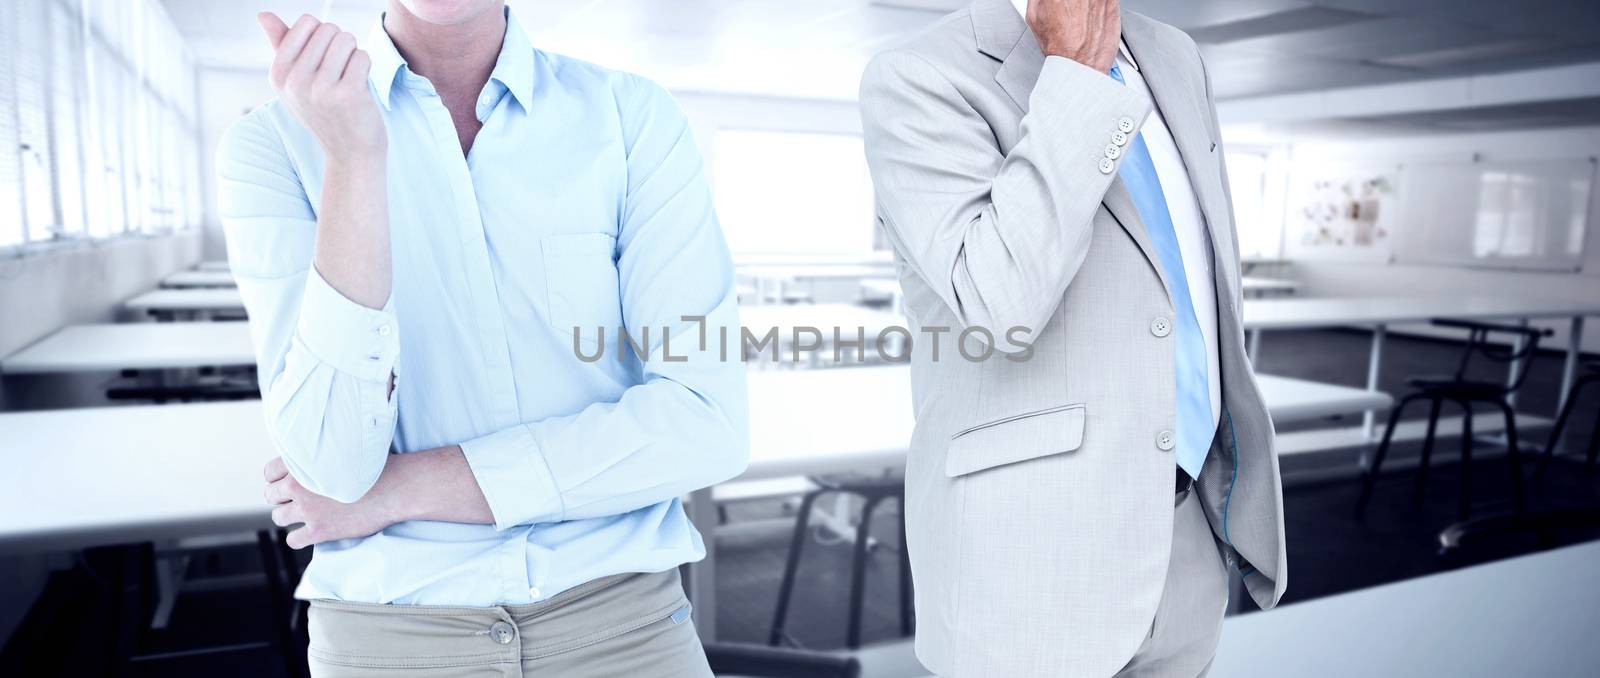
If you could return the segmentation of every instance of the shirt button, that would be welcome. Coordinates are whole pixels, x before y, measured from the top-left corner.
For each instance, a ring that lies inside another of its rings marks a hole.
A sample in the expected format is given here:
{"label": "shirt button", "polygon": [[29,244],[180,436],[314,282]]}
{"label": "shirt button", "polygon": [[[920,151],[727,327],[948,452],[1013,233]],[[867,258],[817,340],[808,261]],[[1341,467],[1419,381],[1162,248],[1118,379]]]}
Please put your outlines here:
{"label": "shirt button", "polygon": [[1111,159],[1103,158],[1098,163],[1098,170],[1103,174],[1111,174],[1114,168],[1114,164]]}
{"label": "shirt button", "polygon": [[1169,335],[1171,331],[1171,326],[1170,322],[1167,318],[1158,316],[1151,321],[1150,330],[1153,335],[1159,338],[1163,338]]}
{"label": "shirt button", "polygon": [[387,337],[391,334],[392,330],[389,324],[385,323],[380,325],[377,329],[377,333],[381,336]]}
{"label": "shirt button", "polygon": [[537,587],[530,587],[528,590],[530,597],[536,600],[540,598],[542,594],[541,590]]}
{"label": "shirt button", "polygon": [[1132,118],[1124,116],[1117,121],[1117,126],[1118,130],[1124,133],[1132,133],[1134,129],[1134,122]]}
{"label": "shirt button", "polygon": [[1120,146],[1113,144],[1105,146],[1104,155],[1106,159],[1115,160],[1120,157],[1122,151]]}
{"label": "shirt button", "polygon": [[500,621],[493,624],[490,628],[490,635],[498,644],[507,645],[511,643],[515,638],[515,630],[512,625],[504,621]]}
{"label": "shirt button", "polygon": [[1112,133],[1111,138],[1113,143],[1118,146],[1123,146],[1127,144],[1129,140],[1128,133],[1119,130]]}
{"label": "shirt button", "polygon": [[1157,434],[1156,443],[1159,450],[1168,451],[1174,447],[1175,441],[1175,437],[1172,431],[1168,430],[1163,430]]}

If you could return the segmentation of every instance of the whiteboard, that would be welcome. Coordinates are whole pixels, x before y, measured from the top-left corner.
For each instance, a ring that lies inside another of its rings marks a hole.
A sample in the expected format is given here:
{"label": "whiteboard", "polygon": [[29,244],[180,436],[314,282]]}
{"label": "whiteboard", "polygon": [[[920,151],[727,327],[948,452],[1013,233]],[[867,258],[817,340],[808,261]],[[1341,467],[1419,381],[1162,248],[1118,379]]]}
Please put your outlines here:
{"label": "whiteboard", "polygon": [[1404,165],[1399,220],[1394,247],[1395,262],[1532,270],[1580,270],[1595,178],[1594,158],[1568,159],[1418,162]]}

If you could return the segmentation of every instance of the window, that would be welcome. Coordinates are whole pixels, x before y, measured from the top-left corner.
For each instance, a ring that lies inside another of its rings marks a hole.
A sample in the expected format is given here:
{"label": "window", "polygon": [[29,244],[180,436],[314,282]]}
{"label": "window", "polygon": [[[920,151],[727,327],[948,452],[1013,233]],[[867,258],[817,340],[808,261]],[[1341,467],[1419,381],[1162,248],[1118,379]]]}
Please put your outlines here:
{"label": "window", "polygon": [[32,240],[48,239],[57,229],[53,183],[54,179],[53,155],[50,140],[49,99],[49,6],[38,2],[19,3],[19,33],[13,49],[18,125],[17,147],[21,156],[21,175],[26,236]]}
{"label": "window", "polygon": [[0,249],[15,246],[24,242],[26,235],[22,219],[21,186],[21,160],[17,145],[16,74],[12,45],[16,44],[19,7],[17,3],[0,2]]}
{"label": "window", "polygon": [[1241,258],[1275,258],[1281,255],[1283,201],[1286,188],[1283,182],[1282,159],[1271,153],[1247,151],[1243,152],[1228,152],[1225,157]]}
{"label": "window", "polygon": [[137,232],[160,232],[197,225],[199,142],[195,116],[193,63],[158,0],[34,0],[30,2],[0,2],[0,248],[59,239],[114,236]]}
{"label": "window", "polygon": [[874,250],[873,194],[860,136],[849,135],[760,131],[720,130],[714,140],[714,166],[716,207],[732,252],[739,254],[859,255]]}

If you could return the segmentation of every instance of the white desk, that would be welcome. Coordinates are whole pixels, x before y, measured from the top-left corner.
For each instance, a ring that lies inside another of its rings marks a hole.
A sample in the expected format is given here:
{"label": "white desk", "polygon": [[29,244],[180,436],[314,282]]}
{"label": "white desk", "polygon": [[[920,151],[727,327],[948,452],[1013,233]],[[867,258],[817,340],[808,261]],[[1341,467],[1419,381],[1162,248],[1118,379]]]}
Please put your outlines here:
{"label": "white desk", "polygon": [[868,251],[852,254],[742,254],[733,256],[733,262],[736,269],[743,269],[776,266],[808,266],[849,265],[894,266],[894,257],[890,251]]}
{"label": "white desk", "polygon": [[255,360],[247,323],[242,321],[195,323],[141,323],[80,325],[67,327],[21,350],[0,362],[0,371],[9,374],[24,374],[115,371],[125,369],[168,369],[244,365],[253,365]]}
{"label": "white desk", "polygon": [[[903,467],[914,425],[909,367],[908,366],[750,372],[749,379],[751,463],[739,480],[858,471],[872,471]],[[1256,377],[1273,420],[1282,423],[1390,407],[1392,400],[1388,395],[1360,389],[1264,375]],[[690,568],[690,587],[696,600],[697,625],[703,637],[714,640],[715,608],[715,547],[708,546],[706,559]],[[689,506],[691,517],[709,539],[719,521],[709,489],[693,493]]]}
{"label": "white desk", "polygon": [[1241,281],[1243,293],[1247,296],[1267,296],[1275,294],[1292,295],[1298,290],[1299,284],[1293,280],[1245,276]]}
{"label": "white desk", "polygon": [[175,273],[162,280],[161,287],[175,289],[198,288],[231,288],[237,286],[231,273],[226,270],[220,271],[210,271],[196,270],[194,271],[183,271]]}
{"label": "white desk", "polygon": [[174,405],[147,405],[0,414],[0,461],[6,469],[0,490],[0,552],[69,549],[270,528],[269,510],[262,498],[261,466],[277,454],[267,435],[259,401],[236,402]]}
{"label": "white desk", "polygon": [[821,278],[834,278],[891,279],[895,277],[895,271],[892,264],[819,264],[798,264],[753,266],[737,269],[740,273],[756,277],[780,280],[787,280]]}
{"label": "white desk", "polygon": [[198,271],[215,272],[227,272],[231,270],[229,263],[225,260],[209,260],[198,263],[194,270]]}
{"label": "white desk", "polygon": [[[261,499],[260,465],[276,453],[266,434],[260,401],[136,406],[0,414],[0,462],[9,469],[0,486],[0,551],[63,549],[259,529],[268,525],[268,508]],[[740,480],[902,467],[914,424],[908,367],[893,367],[754,372],[750,376],[751,465]],[[1322,416],[1339,407],[1376,407],[1366,391],[1269,378],[1261,380],[1274,417]],[[691,582],[700,607],[701,624],[714,623],[714,547],[705,561],[691,568]],[[716,526],[716,511],[706,489],[690,502],[691,515],[709,536]],[[1339,396],[1346,405],[1311,403],[1320,395]]]}
{"label": "white desk", "polygon": [[784,299],[786,290],[803,282],[809,285],[809,291],[816,295],[820,289],[836,289],[849,286],[865,280],[893,280],[896,275],[893,261],[808,261],[797,259],[786,263],[776,261],[754,264],[741,263],[736,265],[737,273],[743,278],[751,279],[755,287],[756,298],[765,303]]}
{"label": "white desk", "polygon": [[125,302],[124,307],[131,311],[145,313],[188,313],[227,312],[244,313],[244,308],[239,291],[235,288],[215,288],[213,289],[158,289],[141,294]]}
{"label": "white desk", "polygon": [[[1424,323],[1436,318],[1485,321],[1513,321],[1524,323],[1531,319],[1568,318],[1570,323],[1566,359],[1557,411],[1571,387],[1579,367],[1584,318],[1591,315],[1600,315],[1600,299],[1546,296],[1461,295],[1446,297],[1391,297],[1246,300],[1243,309],[1243,327],[1250,333],[1249,354],[1259,356],[1261,335],[1264,330],[1336,327],[1355,325],[1373,327],[1367,378],[1368,388],[1376,391],[1381,363],[1383,346],[1389,324]],[[1363,434],[1370,439],[1372,435],[1372,416],[1365,417]]]}
{"label": "white desk", "polygon": [[1448,676],[1452,678],[1500,678],[1508,676],[1593,676],[1600,665],[1600,645],[1595,638],[1595,622],[1600,616],[1600,545],[1594,542],[1289,605],[1273,610],[1227,618],[1211,675],[1226,678],[1282,677],[1314,678]]}
{"label": "white desk", "polygon": [[1290,329],[1358,325],[1424,323],[1436,318],[1446,318],[1489,321],[1600,315],[1600,299],[1586,299],[1537,296],[1460,295],[1445,297],[1357,297],[1247,300],[1243,309],[1243,325],[1249,330]]}

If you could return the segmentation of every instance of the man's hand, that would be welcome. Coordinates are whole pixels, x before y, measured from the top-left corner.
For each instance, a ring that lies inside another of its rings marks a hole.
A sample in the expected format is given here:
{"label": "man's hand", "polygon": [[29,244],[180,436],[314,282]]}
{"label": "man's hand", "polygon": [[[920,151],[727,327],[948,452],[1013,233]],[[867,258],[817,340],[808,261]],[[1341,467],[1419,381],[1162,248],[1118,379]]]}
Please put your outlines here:
{"label": "man's hand", "polygon": [[298,549],[328,541],[369,536],[397,522],[389,517],[378,501],[369,496],[348,505],[313,493],[301,486],[288,472],[282,458],[274,458],[263,469],[267,484],[263,494],[268,503],[276,507],[272,512],[273,522],[280,526],[299,524],[303,526],[288,533],[286,541],[291,548]]}
{"label": "man's hand", "polygon": [[331,160],[370,160],[381,158],[386,150],[387,138],[384,124],[368,84],[371,61],[369,55],[356,48],[356,37],[331,23],[324,23],[309,15],[302,15],[291,28],[273,13],[263,12],[256,17],[276,54],[270,70],[270,81],[288,108],[313,135]]}
{"label": "man's hand", "polygon": [[1101,72],[1109,72],[1117,54],[1120,42],[1120,23],[1119,0],[1029,0],[1026,15],[1026,22],[1034,33],[1045,56],[1061,56],[1083,64]]}

